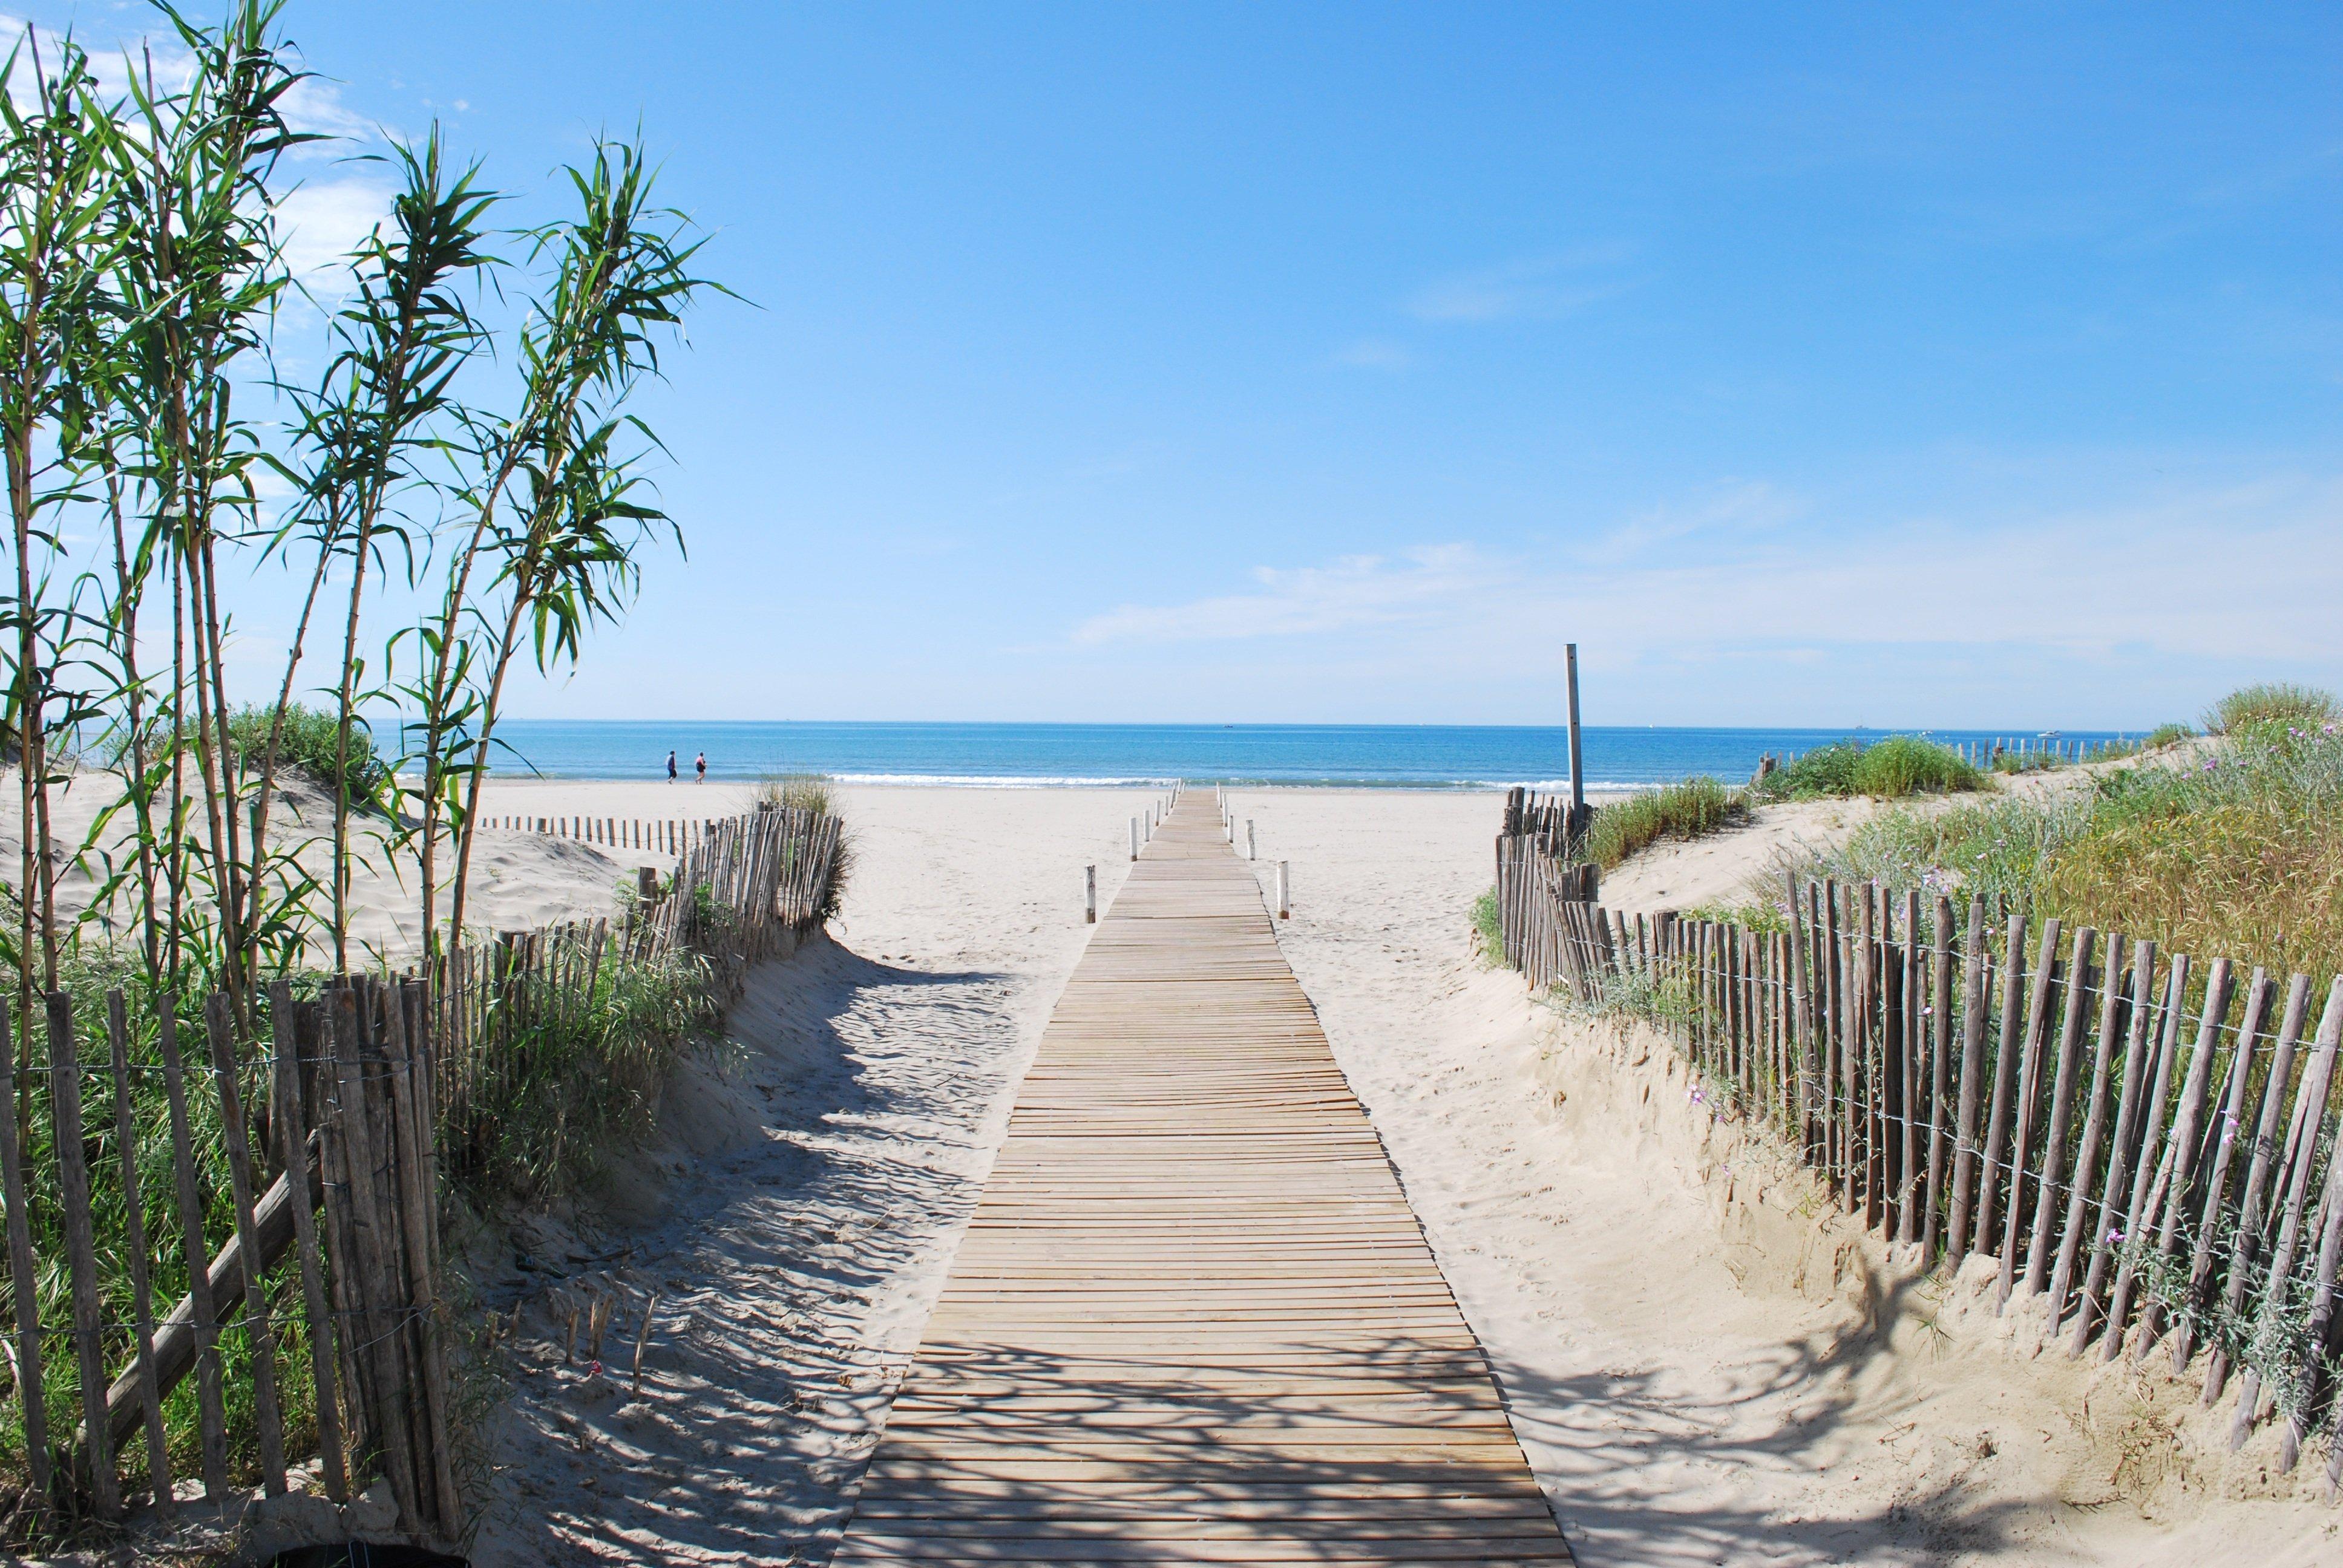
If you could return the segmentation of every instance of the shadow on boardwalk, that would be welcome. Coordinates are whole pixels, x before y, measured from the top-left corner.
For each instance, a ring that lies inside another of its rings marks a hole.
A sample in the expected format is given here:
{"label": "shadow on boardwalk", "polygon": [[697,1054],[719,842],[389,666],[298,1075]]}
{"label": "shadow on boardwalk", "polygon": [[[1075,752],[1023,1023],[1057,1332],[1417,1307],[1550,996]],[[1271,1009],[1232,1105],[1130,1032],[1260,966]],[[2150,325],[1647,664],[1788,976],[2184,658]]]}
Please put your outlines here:
{"label": "shadow on boardwalk", "polygon": [[[498,1282],[488,1300],[521,1322],[504,1360],[513,1395],[488,1433],[493,1478],[473,1487],[484,1517],[473,1556],[481,1568],[517,1563],[823,1561],[832,1549],[845,1512],[840,1492],[858,1473],[981,1182],[1021,1042],[1010,997],[1022,981],[991,971],[934,972],[880,965],[820,938],[796,957],[759,970],[731,1016],[726,1050],[679,1074],[662,1110],[662,1140],[615,1169],[598,1216],[541,1225],[533,1271]],[[563,1358],[570,1308],[598,1292],[618,1301],[600,1371]],[[626,1377],[643,1300],[659,1297],[638,1398]]]}

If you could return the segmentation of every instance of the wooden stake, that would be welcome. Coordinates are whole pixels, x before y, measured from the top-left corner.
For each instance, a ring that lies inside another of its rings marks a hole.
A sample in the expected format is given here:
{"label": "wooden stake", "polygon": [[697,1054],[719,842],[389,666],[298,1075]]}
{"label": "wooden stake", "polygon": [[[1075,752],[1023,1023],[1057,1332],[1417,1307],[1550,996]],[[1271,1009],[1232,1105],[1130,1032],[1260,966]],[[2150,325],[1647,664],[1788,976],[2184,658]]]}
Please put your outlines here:
{"label": "wooden stake", "polygon": [[2025,1218],[2025,1168],[2036,1106],[2039,1099],[2040,1060],[2048,1025],[2048,995],[2057,967],[2055,960],[2063,922],[2055,917],[2045,923],[2040,955],[2028,1000],[2022,1059],[2019,1065],[2014,1133],[2010,1146],[2009,1187],[2000,1251],[2001,1264],[1996,1302],[1997,1312],[2006,1302],[2016,1282],[2017,1246]]}
{"label": "wooden stake", "polygon": [[[128,1028],[124,993],[116,988],[106,992],[107,1030],[114,1077],[116,1143],[125,1211],[125,1245],[131,1271],[136,1373],[144,1413],[152,1503],[159,1517],[169,1520],[176,1511],[155,1355],[155,1332],[149,1247],[138,1167],[138,1138],[131,1092],[127,1045]],[[8,1112],[0,1109],[0,1120],[8,1120]]]}
{"label": "wooden stake", "polygon": [[1952,1029],[1953,971],[1951,937],[1953,908],[1949,899],[1941,895],[1936,899],[1931,959],[1928,1140],[1923,1234],[1925,1268],[1933,1264],[1939,1242],[1940,1196],[1944,1184],[1948,1151],[1947,1127]]}
{"label": "wooden stake", "polygon": [[224,1500],[227,1489],[226,1437],[217,1345],[217,1315],[209,1281],[209,1252],[203,1228],[204,1206],[196,1170],[182,1060],[176,1043],[176,998],[166,995],[158,1000],[159,1047],[163,1058],[171,1125],[184,1257],[188,1279],[196,1359],[202,1473],[206,1500]]}
{"label": "wooden stake", "polygon": [[264,1489],[270,1497],[283,1494],[287,1489],[282,1426],[276,1372],[276,1341],[266,1290],[254,1209],[256,1188],[254,1167],[237,1081],[229,1000],[224,992],[207,997],[205,1010],[227,1158],[233,1211],[244,1261],[245,1316],[252,1373]]}
{"label": "wooden stake", "polygon": [[[1962,1062],[1955,1138],[1955,1166],[1947,1250],[1956,1270],[1969,1251],[1971,1217],[1976,1206],[1978,1178],[1976,1140],[1984,1063],[1988,940],[1986,929],[1986,909],[1983,895],[1973,895],[1965,940],[1962,1015],[1963,1036]],[[1983,1174],[1989,1184],[1993,1173],[1989,1168]]]}
{"label": "wooden stake", "polygon": [[[2063,1228],[2049,1282],[2049,1322],[2054,1332],[2062,1320],[2073,1284],[2075,1267],[2087,1231],[2099,1232],[2093,1238],[2093,1255],[2105,1244],[2103,1202],[2099,1223],[2091,1221],[2091,1191],[2098,1175],[2097,1161],[2107,1132],[2107,1095],[2116,1044],[2124,1023],[2120,973],[2126,939],[2119,933],[2110,933],[2102,972],[2100,1019],[2088,1089],[2084,1103],[2085,1129],[2076,1153]],[[2081,1337],[2088,1335],[2088,1305],[2079,1314]],[[2079,1337],[2072,1351],[2079,1355],[2081,1344]]]}
{"label": "wooden stake", "polygon": [[[2154,973],[2157,944],[2147,940],[2137,945],[2133,960],[2133,995],[2120,1099],[2112,1130],[2107,1173],[2095,1220],[2090,1225],[2090,1262],[2083,1285],[2068,1353],[2079,1356],[2087,1344],[2114,1246],[2133,1241],[2146,1215],[2140,1212],[2143,1183],[2133,1181],[2133,1174],[2146,1175],[2155,1152],[2142,1139],[2144,1077],[2156,1042]],[[2122,1325],[2119,1318],[2110,1323],[2110,1339],[2119,1342]],[[2078,1167],[2077,1192],[2081,1193],[2086,1169]],[[2161,1074],[2169,1070],[2160,1060],[2153,1070]],[[2133,1182],[2127,1201],[2126,1183]]]}
{"label": "wooden stake", "polygon": [[2087,926],[2077,932],[2069,963],[2049,1119],[2045,1128],[2046,1139],[2033,1227],[2028,1244],[2026,1280],[2027,1290],[2038,1293],[2047,1289],[2058,1211],[2059,1191],[2066,1174],[2065,1162],[2075,1099],[2081,1069],[2081,1040],[2084,1032],[2092,954],[2097,932]]}
{"label": "wooden stake", "polygon": [[641,1392],[642,1367],[645,1350],[651,1332],[655,1315],[660,1298],[653,1293],[647,1301],[633,1351],[630,1387],[630,1392],[639,1397]]}
{"label": "wooden stake", "polygon": [[119,1483],[106,1410],[106,1372],[102,1333],[103,1310],[99,1290],[81,1108],[80,1071],[76,1055],[70,996],[53,990],[45,998],[51,1073],[51,1106],[55,1151],[59,1169],[59,1198],[65,1231],[75,1338],[79,1363],[84,1442],[87,1448],[93,1507],[100,1519],[113,1519],[120,1513]]}
{"label": "wooden stake", "polygon": [[42,1343],[36,1292],[28,1283],[37,1278],[29,1230],[29,1216],[17,1119],[21,1091],[15,1070],[16,1058],[8,1010],[0,1010],[0,1196],[5,1196],[16,1344],[16,1380],[25,1438],[31,1506],[38,1516],[47,1516],[53,1503],[53,1480],[45,1416]]}

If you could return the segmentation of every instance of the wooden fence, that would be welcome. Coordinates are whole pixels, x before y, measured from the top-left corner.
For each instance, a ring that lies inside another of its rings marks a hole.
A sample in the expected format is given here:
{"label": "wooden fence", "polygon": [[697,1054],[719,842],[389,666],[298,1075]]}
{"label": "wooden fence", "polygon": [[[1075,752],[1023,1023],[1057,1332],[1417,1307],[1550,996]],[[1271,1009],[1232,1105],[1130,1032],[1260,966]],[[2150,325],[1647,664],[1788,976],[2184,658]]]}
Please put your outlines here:
{"label": "wooden fence", "polygon": [[[2177,1374],[2200,1352],[2207,1404],[2237,1381],[2232,1446],[2274,1412],[2282,1419],[2281,1463],[2290,1470],[2310,1432],[2334,1426],[2338,1350],[2338,1271],[2343,1261],[2343,1161],[2335,1152],[2343,975],[2320,987],[2310,975],[2278,976],[2158,951],[2156,944],[1941,897],[1786,880],[1770,928],[1615,913],[1579,897],[1586,869],[1558,862],[1528,835],[1499,839],[1497,890],[1507,961],[1583,1008],[1641,1017],[1674,1036],[1721,1111],[1764,1122],[1795,1150],[1851,1215],[1935,1259],[1983,1253],[1998,1261],[1998,1302],[2038,1297],[2070,1353],[2144,1357],[2163,1344]],[[2329,1483],[2343,1479],[2343,1441],[2329,1445]]]}
{"label": "wooden fence", "polygon": [[647,960],[686,949],[709,961],[724,1000],[729,1000],[747,967],[776,955],[825,917],[843,842],[839,818],[785,807],[712,822],[692,838],[670,877],[642,892],[622,921],[568,922],[537,930],[500,933],[494,942],[463,944],[442,961],[433,990],[438,1036],[447,1042],[438,1064],[442,1140],[456,1170],[468,1175],[478,1169],[498,1110],[527,1084],[549,1033],[577,1033],[588,1022],[605,970],[617,960]]}
{"label": "wooden fence", "polygon": [[639,819],[603,816],[508,814],[487,817],[481,824],[486,829],[562,838],[614,849],[637,849],[671,857],[682,854],[698,840],[717,832],[722,819]]}
{"label": "wooden fence", "polygon": [[175,1477],[196,1477],[206,1500],[229,1499],[239,1476],[256,1473],[265,1494],[286,1493],[291,1470],[315,1458],[317,1485],[337,1503],[383,1477],[407,1537],[445,1545],[463,1533],[449,1437],[447,1307],[440,1291],[438,1218],[447,1164],[524,1075],[513,1070],[547,1010],[590,1007],[605,963],[689,949],[712,963],[723,984],[826,915],[842,839],[836,818],[773,809],[715,823],[691,836],[673,874],[620,923],[577,924],[458,949],[434,977],[341,977],[308,1000],[276,985],[264,1010],[265,1042],[239,1044],[228,998],[215,994],[191,1015],[168,1002],[149,1014],[111,990],[95,1022],[63,991],[45,998],[46,1069],[0,1015],[0,1182],[11,1304],[0,1426],[0,1541],[55,1540],[82,1520],[119,1518],[134,1491],[170,1515]]}
{"label": "wooden fence", "polygon": [[[420,983],[351,978],[305,1001],[278,985],[269,998],[269,1050],[237,1056],[227,997],[207,998],[194,1028],[203,1050],[185,1050],[176,1006],[141,1017],[118,990],[106,993],[103,1029],[84,1028],[65,993],[45,998],[47,1070],[25,1073],[0,1020],[0,1181],[5,1181],[14,1332],[9,1396],[23,1484],[9,1511],[8,1528],[122,1513],[126,1458],[159,1513],[168,1517],[186,1456],[169,1445],[165,1403],[193,1375],[194,1473],[209,1500],[229,1495],[232,1459],[256,1463],[266,1494],[287,1490],[288,1441],[314,1443],[321,1485],[337,1502],[378,1475],[388,1479],[403,1530],[422,1540],[452,1540],[460,1519],[449,1458],[444,1317],[438,1296],[429,1012]],[[43,1264],[65,1275],[70,1324],[41,1311]],[[303,1416],[288,1419],[287,1394],[297,1390]]]}

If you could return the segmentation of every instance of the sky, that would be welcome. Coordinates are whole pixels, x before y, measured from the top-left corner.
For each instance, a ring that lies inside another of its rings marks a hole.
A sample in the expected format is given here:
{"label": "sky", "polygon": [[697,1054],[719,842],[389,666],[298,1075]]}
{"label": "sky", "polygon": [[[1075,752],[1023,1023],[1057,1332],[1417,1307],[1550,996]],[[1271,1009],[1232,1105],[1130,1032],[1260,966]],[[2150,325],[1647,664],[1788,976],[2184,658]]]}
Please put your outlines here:
{"label": "sky", "polygon": [[[702,307],[639,409],[669,447],[657,481],[689,550],[657,555],[623,626],[598,631],[577,669],[517,691],[510,710],[531,717],[1544,723],[1560,717],[1564,644],[1578,642],[1590,723],[2146,728],[2256,679],[2343,681],[2343,11],[2316,6],[1047,5],[471,4],[291,1],[283,24],[321,80],[304,88],[309,122],[356,139],[444,131],[532,221],[558,211],[557,171],[604,131],[641,132],[661,166],[661,190],[705,232],[702,270],[739,295]],[[303,266],[332,256],[383,205],[374,167],[314,155],[295,203]],[[136,6],[11,7],[100,45],[146,25]],[[242,627],[256,678],[289,621],[290,589],[259,581]]]}

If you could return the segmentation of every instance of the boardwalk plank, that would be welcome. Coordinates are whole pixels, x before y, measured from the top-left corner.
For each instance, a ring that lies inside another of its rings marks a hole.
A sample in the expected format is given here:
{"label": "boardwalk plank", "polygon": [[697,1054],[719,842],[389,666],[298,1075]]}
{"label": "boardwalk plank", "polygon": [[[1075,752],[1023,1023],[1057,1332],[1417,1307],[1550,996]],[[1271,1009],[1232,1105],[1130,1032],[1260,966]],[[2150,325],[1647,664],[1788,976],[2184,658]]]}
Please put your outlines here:
{"label": "boardwalk plank", "polygon": [[1521,1454],[1481,1349],[1461,1315],[1374,1133],[1281,953],[1256,886],[1201,797],[1183,799],[1146,847],[1070,980],[1023,1086],[994,1170],[871,1462],[836,1563],[844,1565],[1046,1563],[1566,1563],[1570,1554]]}

